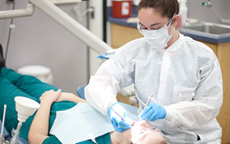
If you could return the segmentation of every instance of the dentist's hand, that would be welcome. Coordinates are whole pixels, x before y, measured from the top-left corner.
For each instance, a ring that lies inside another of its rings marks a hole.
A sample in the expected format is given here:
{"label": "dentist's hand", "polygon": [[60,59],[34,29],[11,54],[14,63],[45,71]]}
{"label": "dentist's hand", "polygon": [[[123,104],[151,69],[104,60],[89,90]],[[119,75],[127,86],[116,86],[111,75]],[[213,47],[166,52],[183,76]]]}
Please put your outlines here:
{"label": "dentist's hand", "polygon": [[141,113],[140,116],[142,120],[145,120],[154,121],[158,119],[164,119],[166,116],[166,111],[162,106],[158,104],[153,102],[154,103],[150,103]]}
{"label": "dentist's hand", "polygon": [[119,132],[123,132],[124,130],[129,129],[131,128],[132,120],[127,117],[127,113],[123,107],[118,103],[113,103],[108,109],[107,113],[108,113],[110,119],[113,126],[115,130]]}

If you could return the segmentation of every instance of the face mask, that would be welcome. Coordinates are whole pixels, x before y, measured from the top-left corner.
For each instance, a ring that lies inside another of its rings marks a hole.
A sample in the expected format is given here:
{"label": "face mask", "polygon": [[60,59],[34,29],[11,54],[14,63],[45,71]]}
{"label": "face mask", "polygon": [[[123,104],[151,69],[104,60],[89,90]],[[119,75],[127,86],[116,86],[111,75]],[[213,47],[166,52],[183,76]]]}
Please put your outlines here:
{"label": "face mask", "polygon": [[168,42],[172,36],[172,34],[174,30],[174,27],[172,30],[170,36],[168,33],[168,29],[171,24],[172,21],[172,19],[168,25],[169,26],[165,25],[163,25],[165,26],[159,29],[155,30],[153,30],[141,29],[139,25],[138,28],[138,29],[140,33],[144,36],[146,42],[150,45],[157,49],[162,49],[166,47]]}

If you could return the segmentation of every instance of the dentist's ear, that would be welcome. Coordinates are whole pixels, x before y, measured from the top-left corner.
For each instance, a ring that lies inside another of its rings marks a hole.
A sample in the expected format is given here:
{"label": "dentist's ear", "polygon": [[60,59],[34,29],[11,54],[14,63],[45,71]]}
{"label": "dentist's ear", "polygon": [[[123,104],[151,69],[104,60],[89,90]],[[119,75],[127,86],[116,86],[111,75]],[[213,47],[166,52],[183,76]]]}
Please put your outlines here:
{"label": "dentist's ear", "polygon": [[181,25],[181,20],[180,15],[175,15],[173,20],[172,25],[175,27],[180,27]]}

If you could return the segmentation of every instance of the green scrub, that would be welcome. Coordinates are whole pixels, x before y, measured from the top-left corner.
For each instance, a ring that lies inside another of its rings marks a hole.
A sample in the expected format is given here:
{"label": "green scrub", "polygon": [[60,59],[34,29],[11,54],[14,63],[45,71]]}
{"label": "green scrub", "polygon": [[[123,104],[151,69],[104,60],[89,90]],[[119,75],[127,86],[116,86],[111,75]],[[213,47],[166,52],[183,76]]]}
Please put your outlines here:
{"label": "green scrub", "polygon": [[[15,105],[14,98],[17,96],[22,96],[27,97],[36,101],[40,103],[39,99],[42,94],[46,91],[53,89],[53,90],[57,90],[59,89],[53,86],[45,83],[44,83],[32,76],[24,75],[19,74],[12,70],[4,67],[1,69],[0,78],[0,117],[2,120],[3,110],[4,104],[7,104],[6,117],[5,122],[5,126],[9,133],[14,128],[16,129],[18,123],[17,118],[17,113],[15,109]],[[49,129],[51,128],[56,117],[56,111],[66,110],[75,106],[77,104],[76,103],[68,101],[61,101],[63,102],[58,102],[53,104],[51,108],[50,118],[49,123]],[[28,118],[26,122],[23,123],[20,133],[20,137],[22,137],[26,139],[28,139],[28,135],[29,129],[35,114],[34,115]],[[103,136],[96,138],[97,143],[105,144],[106,143],[110,144],[111,142],[110,135],[108,134],[103,135]],[[42,143],[44,144],[48,144],[53,143],[57,144],[61,142],[54,136],[50,136]],[[79,143],[80,144],[88,144],[93,143],[91,140],[90,140]]]}

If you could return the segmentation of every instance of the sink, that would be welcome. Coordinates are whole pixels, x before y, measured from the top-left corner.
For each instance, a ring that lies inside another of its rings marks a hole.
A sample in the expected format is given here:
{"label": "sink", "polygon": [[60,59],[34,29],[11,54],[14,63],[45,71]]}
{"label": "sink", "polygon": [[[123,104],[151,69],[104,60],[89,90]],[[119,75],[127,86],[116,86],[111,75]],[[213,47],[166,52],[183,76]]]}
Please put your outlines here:
{"label": "sink", "polygon": [[[185,35],[186,35],[194,37],[201,37],[210,38],[210,40],[218,41],[223,41],[224,38],[224,41],[229,41],[230,43],[230,26],[228,25],[226,25],[201,21],[201,22],[190,24],[185,25],[187,26],[183,26],[179,28],[179,31]],[[211,42],[213,41],[209,41]]]}

